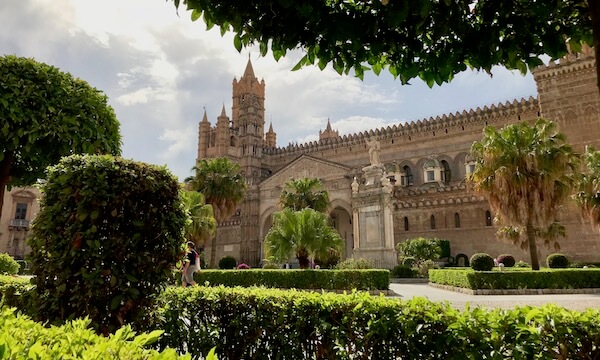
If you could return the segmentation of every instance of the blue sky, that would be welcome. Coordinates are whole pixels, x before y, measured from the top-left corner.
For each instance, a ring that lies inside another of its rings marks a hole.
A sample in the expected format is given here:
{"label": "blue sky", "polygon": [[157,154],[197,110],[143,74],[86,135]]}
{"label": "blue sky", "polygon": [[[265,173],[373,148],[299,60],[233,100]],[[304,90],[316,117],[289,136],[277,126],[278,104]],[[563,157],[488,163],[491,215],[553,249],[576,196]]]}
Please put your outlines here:
{"label": "blue sky", "polygon": [[363,82],[352,76],[340,76],[328,66],[323,72],[314,66],[293,72],[289,71],[303,54],[294,51],[277,63],[270,55],[261,59],[256,48],[245,49],[240,54],[234,49],[231,33],[222,38],[217,28],[207,32],[202,21],[191,22],[189,14],[181,8],[178,16],[171,0],[0,0],[0,53],[29,57],[55,66],[85,80],[107,94],[121,124],[124,157],[169,167],[180,179],[187,177],[195,161],[197,145],[197,128],[205,107],[210,122],[214,125],[224,103],[228,116],[231,112],[231,82],[242,75],[249,56],[252,61],[256,76],[266,82],[266,120],[273,123],[278,146],[315,140],[329,118],[333,128],[344,134],[445,114],[536,95],[535,83],[531,75],[524,76],[496,67],[491,78],[488,74],[469,71],[457,75],[452,83],[429,88],[420,80],[413,80],[410,85],[402,85],[385,71],[379,76],[368,73]]}

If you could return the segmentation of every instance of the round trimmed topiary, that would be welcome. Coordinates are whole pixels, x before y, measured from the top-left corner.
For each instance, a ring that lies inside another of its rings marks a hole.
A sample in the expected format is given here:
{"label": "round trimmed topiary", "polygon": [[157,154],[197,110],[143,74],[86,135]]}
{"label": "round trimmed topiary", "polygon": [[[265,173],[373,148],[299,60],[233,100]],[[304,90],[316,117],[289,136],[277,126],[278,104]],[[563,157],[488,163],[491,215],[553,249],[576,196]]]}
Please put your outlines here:
{"label": "round trimmed topiary", "polygon": [[489,254],[485,253],[476,253],[471,257],[470,262],[472,268],[477,271],[491,271],[494,266],[494,260]]}
{"label": "round trimmed topiary", "polygon": [[0,276],[1,274],[10,275],[16,275],[20,267],[16,260],[11,256],[5,253],[0,253]]}
{"label": "round trimmed topiary", "polygon": [[219,264],[218,264],[220,269],[232,269],[236,268],[237,264],[237,263],[236,259],[232,256],[224,256],[224,257],[220,259]]}
{"label": "round trimmed topiary", "polygon": [[497,260],[498,264],[502,263],[505,267],[514,267],[514,266],[516,262],[514,258],[514,257],[509,254],[503,254],[499,256],[498,256]]}
{"label": "round trimmed topiary", "polygon": [[549,254],[546,260],[547,266],[550,268],[567,268],[569,265],[569,261],[567,257],[563,254],[558,253]]}
{"label": "round trimmed topiary", "polygon": [[169,283],[174,265],[182,256],[183,230],[188,217],[183,209],[178,180],[166,168],[105,155],[74,155],[62,159],[59,164],[50,168],[43,189],[44,196],[29,239],[31,266],[35,288],[39,320],[53,324],[72,318],[89,317],[95,330],[108,335],[124,324],[143,325],[148,319],[148,313],[158,295]]}

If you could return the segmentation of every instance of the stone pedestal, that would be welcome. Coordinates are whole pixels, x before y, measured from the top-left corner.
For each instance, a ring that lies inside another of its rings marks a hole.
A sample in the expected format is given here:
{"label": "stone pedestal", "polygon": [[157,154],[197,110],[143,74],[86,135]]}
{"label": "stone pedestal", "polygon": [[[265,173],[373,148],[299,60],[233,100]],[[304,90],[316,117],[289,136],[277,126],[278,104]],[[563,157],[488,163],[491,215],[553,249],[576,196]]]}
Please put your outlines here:
{"label": "stone pedestal", "polygon": [[372,260],[377,267],[390,269],[397,265],[397,256],[394,247],[393,221],[391,197],[391,188],[389,183],[382,183],[382,178],[386,180],[383,167],[379,165],[372,165],[363,169],[366,182],[357,192],[353,192],[352,198],[354,235],[354,258],[363,258]]}
{"label": "stone pedestal", "polygon": [[385,172],[384,166],[380,164],[375,164],[377,165],[372,165],[362,168],[363,173],[365,178],[365,182],[364,187],[372,187],[381,185],[381,179]]}

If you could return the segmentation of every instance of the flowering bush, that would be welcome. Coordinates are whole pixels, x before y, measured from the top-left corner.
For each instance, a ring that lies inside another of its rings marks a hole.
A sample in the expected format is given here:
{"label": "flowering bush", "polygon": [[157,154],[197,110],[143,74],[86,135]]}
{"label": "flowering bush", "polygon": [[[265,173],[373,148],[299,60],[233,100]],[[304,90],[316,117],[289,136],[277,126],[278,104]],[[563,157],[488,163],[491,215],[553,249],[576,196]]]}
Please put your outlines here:
{"label": "flowering bush", "polygon": [[248,264],[242,263],[238,265],[237,268],[238,269],[250,269],[250,266],[246,265]]}

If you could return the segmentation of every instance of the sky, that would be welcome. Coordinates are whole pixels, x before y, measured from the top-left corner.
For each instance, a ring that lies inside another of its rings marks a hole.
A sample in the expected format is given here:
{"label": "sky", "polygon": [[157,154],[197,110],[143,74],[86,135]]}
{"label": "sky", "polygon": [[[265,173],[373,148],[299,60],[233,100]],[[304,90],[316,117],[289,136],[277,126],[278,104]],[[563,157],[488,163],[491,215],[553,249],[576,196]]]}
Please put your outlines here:
{"label": "sky", "polygon": [[0,0],[0,56],[8,54],[31,58],[57,67],[86,81],[106,94],[120,121],[123,141],[122,157],[159,165],[165,165],[181,180],[190,175],[197,153],[198,124],[206,110],[209,122],[214,126],[224,104],[227,115],[231,116],[232,80],[241,77],[250,57],[256,76],[266,82],[266,129],[271,121],[277,136],[277,145],[283,147],[292,142],[302,143],[317,140],[319,130],[324,130],[329,119],[333,128],[343,135],[499,103],[536,95],[536,87],[531,73],[525,76],[502,68],[494,68],[491,76],[483,72],[469,71],[458,74],[451,83],[430,88],[417,78],[405,86],[384,70],[378,77],[368,72],[363,81],[351,76],[340,76],[330,66],[321,72],[316,66],[291,71],[302,55],[300,50],[292,52],[276,62],[270,54],[261,58],[257,46],[237,52],[234,47],[232,34],[221,35],[217,28],[207,31],[201,19],[193,23],[182,6],[177,13],[172,0]]}

